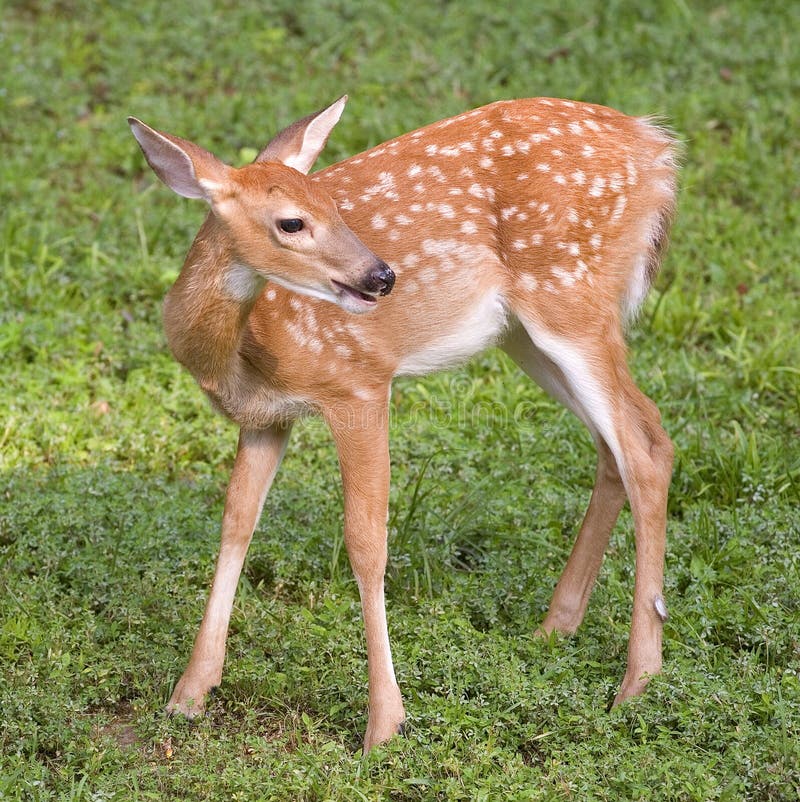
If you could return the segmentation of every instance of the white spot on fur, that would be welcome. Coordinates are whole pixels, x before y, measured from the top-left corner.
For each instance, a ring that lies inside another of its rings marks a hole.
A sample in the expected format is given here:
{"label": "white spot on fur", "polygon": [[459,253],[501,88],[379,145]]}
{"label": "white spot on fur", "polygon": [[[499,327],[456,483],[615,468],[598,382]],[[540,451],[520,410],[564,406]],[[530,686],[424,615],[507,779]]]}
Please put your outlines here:
{"label": "white spot on fur", "polygon": [[551,271],[554,276],[559,279],[560,283],[565,287],[572,287],[576,282],[576,278],[573,273],[564,269],[559,266],[552,266]]}
{"label": "white spot on fur", "polygon": [[627,199],[625,195],[619,195],[615,204],[611,217],[611,221],[615,223],[619,222],[625,210]]}
{"label": "white spot on fur", "polygon": [[378,174],[378,182],[370,187],[366,188],[361,197],[362,201],[367,202],[371,200],[376,196],[380,194],[386,196],[388,192],[394,194],[395,186],[395,179],[392,173],[385,171]]}
{"label": "white spot on fur", "polygon": [[427,168],[427,173],[436,179],[437,182],[441,183],[445,183],[447,179],[441,169],[436,165],[434,165]]}
{"label": "white spot on fur", "polygon": [[470,221],[465,221],[461,223],[460,229],[463,234],[469,235],[477,233],[477,226],[474,222]]}
{"label": "white spot on fur", "polygon": [[285,323],[286,329],[296,343],[302,347],[306,347],[309,341],[304,328],[294,321],[287,320]]}
{"label": "white spot on fur", "polygon": [[589,190],[589,195],[593,197],[602,197],[606,183],[604,178],[601,176],[596,176],[592,181]]}
{"label": "white spot on fur", "polygon": [[608,184],[609,190],[614,193],[619,193],[623,186],[623,177],[619,172],[614,172],[610,174]]}
{"label": "white spot on fur", "polygon": [[638,174],[635,163],[632,157],[628,156],[626,159],[626,168],[627,182],[630,187],[636,185],[638,178]]}

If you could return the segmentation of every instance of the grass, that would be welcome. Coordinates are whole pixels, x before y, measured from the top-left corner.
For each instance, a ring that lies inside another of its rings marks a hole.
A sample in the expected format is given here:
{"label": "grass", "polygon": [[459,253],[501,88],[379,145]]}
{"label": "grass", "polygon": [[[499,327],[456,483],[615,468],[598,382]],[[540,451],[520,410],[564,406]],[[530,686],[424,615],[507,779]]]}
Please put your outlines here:
{"label": "grass", "polygon": [[[542,2],[513,9],[484,1],[363,4],[351,0],[225,4],[32,0],[8,3],[0,21],[0,583],[0,800],[420,800],[573,799],[790,800],[800,795],[800,339],[797,334],[800,248],[800,8],[795,4]],[[533,640],[593,484],[593,448],[581,427],[493,351],[455,373],[397,382],[393,400],[393,478],[387,594],[396,665],[409,716],[408,734],[360,760],[357,751],[366,720],[366,669],[357,594],[341,543],[341,498],[332,443],[318,420],[299,426],[260,524],[236,598],[225,678],[204,722],[165,719],[162,709],[188,655],[213,566],[223,494],[236,436],[166,352],[159,307],[203,212],[156,186],[124,124],[128,113],[199,141],[231,162],[243,162],[277,129],[345,92],[352,98],[323,158],[328,163],[408,129],[497,98],[534,95],[566,96],[664,116],[686,142],[680,207],[668,261],[631,337],[631,367],[644,390],[658,402],[678,453],[670,503],[665,670],[644,697],[608,713],[606,707],[623,672],[632,585],[632,525],[626,512],[614,535],[585,624],[574,639]]]}

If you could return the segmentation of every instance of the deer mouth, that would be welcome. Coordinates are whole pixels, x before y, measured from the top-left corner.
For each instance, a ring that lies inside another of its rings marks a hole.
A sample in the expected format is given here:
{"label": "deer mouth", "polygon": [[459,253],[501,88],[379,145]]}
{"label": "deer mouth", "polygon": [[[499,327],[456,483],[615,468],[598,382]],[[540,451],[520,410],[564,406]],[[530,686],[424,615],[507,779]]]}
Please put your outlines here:
{"label": "deer mouth", "polygon": [[358,313],[365,312],[375,307],[377,303],[377,299],[375,295],[367,293],[335,280],[331,280],[338,293],[338,301],[341,306],[348,311]]}

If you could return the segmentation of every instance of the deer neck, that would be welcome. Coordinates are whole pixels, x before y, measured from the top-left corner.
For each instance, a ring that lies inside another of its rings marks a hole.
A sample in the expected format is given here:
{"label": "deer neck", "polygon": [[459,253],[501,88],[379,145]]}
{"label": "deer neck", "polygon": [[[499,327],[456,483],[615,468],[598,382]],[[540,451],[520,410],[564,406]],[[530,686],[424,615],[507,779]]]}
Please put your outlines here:
{"label": "deer neck", "polygon": [[264,286],[265,280],[247,267],[237,263],[219,223],[209,214],[191,248],[178,278],[166,297],[164,305],[164,326],[169,345],[176,358],[191,372],[203,389],[212,393],[231,376],[237,374],[241,361],[239,346],[251,311]]}

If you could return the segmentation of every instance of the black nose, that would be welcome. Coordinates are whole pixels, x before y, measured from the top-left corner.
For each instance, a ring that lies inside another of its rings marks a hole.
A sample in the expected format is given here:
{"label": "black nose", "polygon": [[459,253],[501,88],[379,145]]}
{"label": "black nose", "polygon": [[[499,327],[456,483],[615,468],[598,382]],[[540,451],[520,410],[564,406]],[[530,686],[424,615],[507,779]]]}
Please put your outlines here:
{"label": "black nose", "polygon": [[375,267],[370,272],[365,283],[365,286],[369,292],[378,293],[382,296],[388,295],[391,291],[395,282],[395,275],[386,263],[379,261]]}

